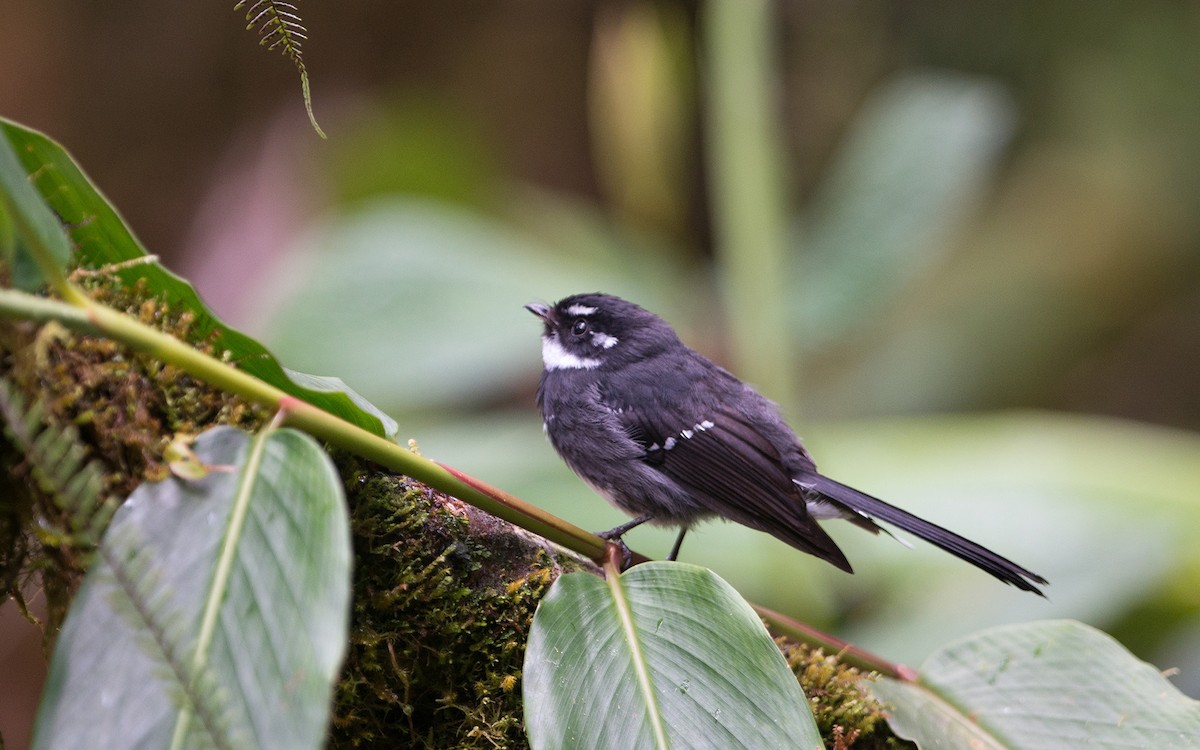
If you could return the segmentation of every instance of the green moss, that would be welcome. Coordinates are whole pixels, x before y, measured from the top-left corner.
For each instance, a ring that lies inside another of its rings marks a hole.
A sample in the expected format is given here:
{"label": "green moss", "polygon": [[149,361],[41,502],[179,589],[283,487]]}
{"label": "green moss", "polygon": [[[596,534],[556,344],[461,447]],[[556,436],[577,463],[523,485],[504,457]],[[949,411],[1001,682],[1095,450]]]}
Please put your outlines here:
{"label": "green moss", "polygon": [[[124,498],[142,482],[164,479],[169,470],[162,454],[175,433],[195,434],[215,424],[230,424],[252,430],[261,424],[267,412],[196,380],[172,366],[104,338],[74,333],[53,322],[39,327],[24,321],[0,318],[0,375],[29,403],[43,406],[42,429],[58,431],[70,425],[78,432],[76,444],[89,460],[98,460],[103,467],[101,496]],[[5,446],[0,452],[6,487],[0,506],[0,582],[19,602],[22,588],[43,589],[49,604],[45,632],[52,638],[86,569],[92,542],[71,532],[79,525],[36,480],[28,459],[8,439]],[[188,312],[177,313],[161,300],[149,298],[143,284],[126,289],[110,276],[99,274],[83,279],[90,296],[214,355],[212,344],[193,335],[193,316]]]}
{"label": "green moss", "polygon": [[358,468],[347,472],[356,561],[350,650],[338,690],[330,746],[336,748],[452,747],[475,748],[524,747],[520,681],[525,642],[536,605],[550,582],[562,572],[561,562],[545,543],[465,504],[406,479]]}
{"label": "green moss", "polygon": [[916,748],[913,744],[895,737],[886,723],[886,708],[864,689],[862,681],[877,679],[876,673],[864,674],[853,667],[843,664],[834,656],[824,654],[822,650],[780,638],[776,640],[792,670],[796,674],[809,701],[815,720],[827,747],[833,750],[877,750],[885,748]]}

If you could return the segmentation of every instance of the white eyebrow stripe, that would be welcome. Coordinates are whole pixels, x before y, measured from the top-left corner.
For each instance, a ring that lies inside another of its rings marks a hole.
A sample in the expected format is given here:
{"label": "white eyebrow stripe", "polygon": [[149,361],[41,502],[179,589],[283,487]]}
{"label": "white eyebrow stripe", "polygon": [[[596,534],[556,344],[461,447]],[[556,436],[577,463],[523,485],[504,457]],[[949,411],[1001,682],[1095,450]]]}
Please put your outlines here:
{"label": "white eyebrow stripe", "polygon": [[545,369],[549,371],[564,369],[593,369],[600,366],[601,362],[599,359],[580,357],[565,350],[555,338],[543,337],[542,356]]}
{"label": "white eyebrow stripe", "polygon": [[586,316],[591,315],[597,312],[597,308],[579,304],[574,304],[565,309],[569,315],[578,316]]}

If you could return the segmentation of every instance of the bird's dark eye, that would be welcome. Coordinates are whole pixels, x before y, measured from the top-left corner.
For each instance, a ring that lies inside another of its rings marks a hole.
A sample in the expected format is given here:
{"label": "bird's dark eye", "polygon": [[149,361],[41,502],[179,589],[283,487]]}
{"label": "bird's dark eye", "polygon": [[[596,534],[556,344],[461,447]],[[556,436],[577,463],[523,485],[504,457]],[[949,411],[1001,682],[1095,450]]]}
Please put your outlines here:
{"label": "bird's dark eye", "polygon": [[587,333],[589,329],[589,324],[587,320],[580,318],[573,323],[572,330],[573,335],[577,336],[581,336]]}

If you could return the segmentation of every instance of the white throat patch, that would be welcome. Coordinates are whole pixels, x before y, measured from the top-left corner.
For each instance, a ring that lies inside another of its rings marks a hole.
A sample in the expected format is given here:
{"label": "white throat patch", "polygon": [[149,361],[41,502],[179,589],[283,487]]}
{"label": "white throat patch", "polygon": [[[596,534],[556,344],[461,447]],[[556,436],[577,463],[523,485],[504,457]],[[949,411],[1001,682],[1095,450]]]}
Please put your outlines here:
{"label": "white throat patch", "polygon": [[593,369],[600,366],[602,360],[591,358],[580,357],[565,350],[556,338],[548,336],[542,336],[542,356],[545,369],[549,371],[564,369]]}

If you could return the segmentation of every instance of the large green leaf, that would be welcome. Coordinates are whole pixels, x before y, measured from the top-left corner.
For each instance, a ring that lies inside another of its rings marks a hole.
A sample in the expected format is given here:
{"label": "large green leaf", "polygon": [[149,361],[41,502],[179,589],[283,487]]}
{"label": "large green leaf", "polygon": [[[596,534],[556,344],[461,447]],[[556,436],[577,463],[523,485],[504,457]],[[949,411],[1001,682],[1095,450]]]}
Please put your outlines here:
{"label": "large green leaf", "polygon": [[606,581],[584,572],[560,577],[537,609],[528,642],[523,676],[526,728],[533,748],[768,748],[772,747],[819,748],[822,743],[800,686],[753,610],[729,585],[707,569],[680,563],[646,563]]}
{"label": "large green leaf", "polygon": [[347,641],[351,556],[349,531],[340,482],[329,460],[310,437],[288,429],[254,437],[225,426],[202,434],[194,450],[211,471],[196,482],[173,479],[139,488],[117,512],[103,540],[99,558],[80,589],[58,641],[37,722],[34,748],[216,747],[318,748],[324,738],[332,689]]}
{"label": "large green leaf", "polygon": [[[41,134],[0,118],[0,131],[9,144],[0,144],[0,207],[9,206],[11,222],[21,231],[34,233],[59,265],[64,263],[72,245],[80,266],[98,268],[145,258],[147,254],[121,218],[60,145]],[[260,343],[223,324],[201,300],[192,285],[155,262],[145,262],[109,269],[130,286],[142,279],[149,294],[162,296],[176,312],[189,311],[196,317],[192,331],[197,338],[207,340],[245,372],[378,435],[394,436],[397,427],[389,418],[341,385],[336,391],[329,382],[318,388],[311,381],[301,385],[287,375],[278,362]]]}
{"label": "large green leaf", "polygon": [[1013,105],[1003,89],[989,80],[927,71],[901,75],[871,98],[856,121],[804,219],[794,277],[793,311],[809,347],[838,340],[847,330],[876,323],[892,294],[919,277],[945,253],[947,236],[983,191],[1000,151],[1012,131]]}
{"label": "large green leaf", "polygon": [[1046,621],[992,629],[945,647],[926,661],[915,684],[886,679],[870,685],[876,696],[895,707],[889,722],[898,735],[917,741],[921,747],[1046,749],[1079,748],[1110,748],[1122,750],[1174,748],[1200,748],[1200,703],[1183,695],[1154,667],[1136,659],[1111,637],[1075,621]]}

